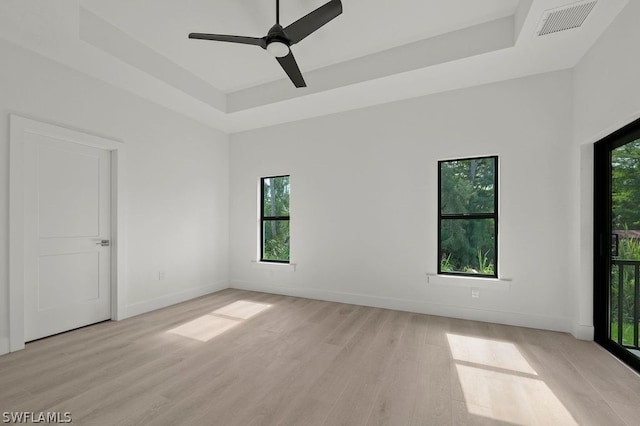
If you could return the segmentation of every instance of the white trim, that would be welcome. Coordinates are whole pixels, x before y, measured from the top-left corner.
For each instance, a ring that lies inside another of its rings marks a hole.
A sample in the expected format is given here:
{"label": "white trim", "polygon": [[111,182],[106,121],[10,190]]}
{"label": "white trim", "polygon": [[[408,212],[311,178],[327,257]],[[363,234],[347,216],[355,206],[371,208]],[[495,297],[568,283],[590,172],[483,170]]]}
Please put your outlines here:
{"label": "white trim", "polygon": [[510,290],[512,279],[508,278],[502,278],[498,279],[494,278],[463,276],[446,275],[427,273],[427,284],[432,285],[448,287],[481,288],[503,290]]}
{"label": "white trim", "polygon": [[594,325],[588,325],[574,324],[573,330],[571,334],[577,339],[581,340],[594,341]]}
{"label": "white trim", "polygon": [[112,282],[111,317],[114,321],[123,319],[124,315],[126,300],[127,277],[126,260],[127,259],[126,252],[127,245],[126,238],[127,234],[126,229],[124,193],[126,189],[124,175],[126,154],[125,145],[121,144],[120,148],[112,149],[111,168],[112,187],[111,201],[112,211],[111,215],[112,229],[112,259],[117,259],[112,264],[112,272],[111,270]]}
{"label": "white trim", "polygon": [[578,138],[574,136],[574,139],[578,145],[594,144],[599,141],[624,127],[640,118],[640,110],[635,112],[617,120],[606,128],[592,134],[588,136],[583,137],[582,140],[577,140]]}
{"label": "white trim", "polygon": [[24,201],[23,197],[24,187],[23,177],[24,169],[24,157],[23,152],[25,132],[51,137],[101,149],[111,151],[112,157],[112,231],[112,272],[111,276],[112,300],[112,320],[121,319],[124,306],[124,291],[126,287],[125,228],[125,205],[124,201],[125,179],[125,146],[122,142],[34,120],[10,114],[10,153],[9,220],[10,227],[9,248],[9,351],[13,352],[25,348],[24,327]]}
{"label": "white trim", "polygon": [[295,272],[297,264],[293,263],[288,263],[268,262],[253,260],[251,260],[252,266],[255,268],[271,270],[286,271]]}
{"label": "white trim", "polygon": [[123,319],[153,311],[202,296],[229,288],[228,283],[225,281],[210,285],[189,289],[171,294],[161,296],[157,298],[134,303],[126,306],[126,312]]}
{"label": "white trim", "polygon": [[466,306],[449,305],[422,301],[384,297],[311,288],[290,287],[256,283],[245,281],[231,281],[230,288],[284,295],[351,304],[447,317],[541,329],[564,332],[568,332],[571,328],[571,322],[569,318],[544,316],[540,315],[515,312],[479,309]]}
{"label": "white trim", "polygon": [[10,115],[10,158],[9,171],[10,175],[9,202],[9,352],[25,349],[24,329],[24,221],[23,166],[24,162],[23,153],[23,123],[18,116]]}
{"label": "white trim", "polygon": [[2,355],[6,354],[10,352],[9,340],[8,337],[0,337],[0,355]]}

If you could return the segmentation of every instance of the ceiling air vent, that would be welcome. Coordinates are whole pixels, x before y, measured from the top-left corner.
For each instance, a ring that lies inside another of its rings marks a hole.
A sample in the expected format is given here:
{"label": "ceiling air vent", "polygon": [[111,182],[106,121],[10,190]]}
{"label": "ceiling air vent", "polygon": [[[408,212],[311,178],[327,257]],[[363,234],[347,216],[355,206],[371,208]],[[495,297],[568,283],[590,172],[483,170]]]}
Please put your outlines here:
{"label": "ceiling air vent", "polygon": [[543,16],[538,28],[537,35],[541,36],[580,27],[593,9],[598,1],[583,1],[558,8],[546,11]]}

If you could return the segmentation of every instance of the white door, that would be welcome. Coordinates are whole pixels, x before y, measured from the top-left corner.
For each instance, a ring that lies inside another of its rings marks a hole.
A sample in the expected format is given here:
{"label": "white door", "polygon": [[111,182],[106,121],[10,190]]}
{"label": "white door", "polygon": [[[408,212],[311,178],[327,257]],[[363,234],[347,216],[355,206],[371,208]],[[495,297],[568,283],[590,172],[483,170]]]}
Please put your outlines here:
{"label": "white door", "polygon": [[111,238],[111,184],[111,156],[109,151],[32,133],[25,133],[24,148],[24,226],[25,340],[29,341],[90,324],[110,319],[110,297],[111,247],[106,245]]}

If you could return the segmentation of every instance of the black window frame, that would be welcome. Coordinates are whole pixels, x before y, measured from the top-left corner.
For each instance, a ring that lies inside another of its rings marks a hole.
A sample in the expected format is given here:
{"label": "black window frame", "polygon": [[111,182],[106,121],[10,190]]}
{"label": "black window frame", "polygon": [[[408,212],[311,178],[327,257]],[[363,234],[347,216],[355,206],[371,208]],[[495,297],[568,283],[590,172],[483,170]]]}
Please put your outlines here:
{"label": "black window frame", "polygon": [[610,285],[612,261],[606,236],[612,234],[612,164],[612,151],[633,141],[640,139],[640,118],[606,136],[594,144],[593,156],[594,162],[593,236],[593,301],[594,341],[635,370],[640,372],[640,359],[627,350],[624,346],[611,339],[611,328],[610,324],[611,308]]}
{"label": "black window frame", "polygon": [[[438,241],[437,260],[437,275],[445,275],[460,276],[482,278],[498,278],[498,177],[499,168],[497,155],[483,156],[452,159],[438,161],[438,201],[437,205],[438,211],[438,228],[437,237]],[[490,274],[470,273],[466,272],[446,271],[441,271],[441,261],[443,256],[441,243],[442,231],[442,220],[450,220],[494,219],[494,251],[495,255],[494,264],[494,273]],[[485,160],[488,159],[494,159],[494,196],[493,213],[442,213],[442,164],[458,161]]]}
{"label": "black window frame", "polygon": [[264,197],[264,182],[266,179],[289,178],[290,183],[290,175],[278,175],[274,176],[260,177],[260,251],[260,262],[288,264],[290,263],[290,255],[288,260],[265,259],[264,256],[264,231],[265,221],[288,221],[290,225],[290,212],[288,216],[265,216],[264,206],[265,202]]}

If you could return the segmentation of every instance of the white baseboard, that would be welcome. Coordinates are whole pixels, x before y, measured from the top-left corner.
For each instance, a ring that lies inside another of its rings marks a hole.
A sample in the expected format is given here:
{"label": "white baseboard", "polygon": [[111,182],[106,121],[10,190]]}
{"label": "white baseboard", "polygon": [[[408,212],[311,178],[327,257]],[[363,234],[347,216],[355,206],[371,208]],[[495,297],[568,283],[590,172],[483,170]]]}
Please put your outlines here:
{"label": "white baseboard", "polygon": [[6,354],[10,352],[10,348],[9,341],[8,337],[0,337],[0,355],[2,355]]}
{"label": "white baseboard", "polygon": [[233,281],[229,284],[231,288],[300,297],[343,303],[374,307],[469,320],[565,332],[570,332],[572,322],[567,318],[536,315],[513,312],[477,309],[469,307],[434,303],[428,302],[366,295],[308,288],[287,287],[241,281]]}
{"label": "white baseboard", "polygon": [[573,330],[571,334],[577,339],[581,340],[594,341],[594,326],[586,325],[574,324]]}
{"label": "white baseboard", "polygon": [[124,319],[159,309],[179,303],[228,288],[229,288],[228,282],[220,282],[215,284],[186,290],[179,292],[166,295],[150,300],[134,303],[126,306],[124,316],[120,319]]}

